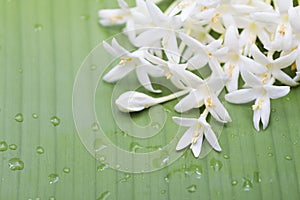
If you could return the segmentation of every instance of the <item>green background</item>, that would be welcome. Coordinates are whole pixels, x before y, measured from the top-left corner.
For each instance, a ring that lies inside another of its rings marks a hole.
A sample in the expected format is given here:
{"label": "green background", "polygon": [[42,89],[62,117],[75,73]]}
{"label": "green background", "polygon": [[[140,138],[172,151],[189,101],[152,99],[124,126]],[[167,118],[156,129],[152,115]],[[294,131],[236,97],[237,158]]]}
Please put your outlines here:
{"label": "green background", "polygon": [[[17,145],[17,150],[9,149],[0,151],[0,199],[102,199],[169,199],[173,200],[194,199],[300,199],[299,187],[300,163],[299,107],[300,93],[298,88],[294,88],[287,97],[272,101],[272,111],[269,127],[264,131],[257,132],[253,129],[251,104],[237,106],[224,103],[231,115],[233,122],[225,126],[219,139],[223,149],[222,153],[211,152],[205,159],[195,159],[189,150],[181,158],[170,166],[159,171],[141,174],[128,174],[104,167],[90,155],[80,141],[76,131],[72,115],[72,90],[76,73],[84,59],[93,48],[103,40],[119,32],[120,28],[104,28],[99,25],[97,13],[99,9],[117,7],[117,2],[106,0],[0,0],[0,141]],[[23,170],[10,170],[9,163],[11,158],[20,158],[25,165]],[[60,125],[54,126],[50,121],[53,116],[60,118]],[[19,113],[23,114],[23,122],[17,122],[14,117]],[[59,178],[52,183],[48,177],[52,174],[57,174]],[[35,149],[39,146],[43,147],[45,153],[39,154]],[[124,137],[118,141],[124,140],[125,145],[128,138]],[[33,112],[37,114],[37,118],[32,117]]]}

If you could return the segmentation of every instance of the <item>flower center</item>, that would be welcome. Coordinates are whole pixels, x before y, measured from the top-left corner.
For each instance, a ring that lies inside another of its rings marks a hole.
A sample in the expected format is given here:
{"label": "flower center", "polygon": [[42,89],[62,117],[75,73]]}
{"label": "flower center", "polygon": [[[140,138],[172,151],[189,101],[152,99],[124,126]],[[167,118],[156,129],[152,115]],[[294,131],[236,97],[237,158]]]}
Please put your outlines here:
{"label": "flower center", "polygon": [[215,16],[210,20],[214,23],[217,23],[219,18],[221,15],[220,13],[216,13]]}
{"label": "flower center", "polygon": [[253,105],[252,106],[252,110],[256,110],[261,109],[262,105],[264,101],[263,99],[259,99],[257,104]]}
{"label": "flower center", "polygon": [[191,142],[192,144],[196,144],[200,135],[201,134],[197,131],[196,130],[193,134],[192,141]]}
{"label": "flower center", "polygon": [[167,72],[166,75],[165,75],[167,79],[170,79],[173,75],[173,73],[171,72]]}
{"label": "flower center", "polygon": [[206,102],[205,103],[206,107],[212,108],[216,106],[212,103],[212,101],[211,97],[207,97],[209,98],[206,98]]}
{"label": "flower center", "polygon": [[120,63],[119,61],[119,65],[124,65],[127,63],[125,62],[132,61],[132,58],[128,58],[130,57],[126,58],[121,58]]}
{"label": "flower center", "polygon": [[283,24],[281,24],[279,29],[278,32],[280,34],[283,36],[285,35],[286,30],[286,26]]}
{"label": "flower center", "polygon": [[261,78],[261,83],[265,84],[268,79],[268,73],[264,73],[262,79]]}

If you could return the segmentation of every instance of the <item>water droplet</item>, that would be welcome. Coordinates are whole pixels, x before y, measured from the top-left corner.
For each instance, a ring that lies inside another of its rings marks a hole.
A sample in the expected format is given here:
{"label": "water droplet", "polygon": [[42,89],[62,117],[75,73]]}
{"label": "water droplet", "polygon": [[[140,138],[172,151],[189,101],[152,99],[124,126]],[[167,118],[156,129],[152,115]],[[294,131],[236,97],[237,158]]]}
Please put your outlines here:
{"label": "water droplet", "polygon": [[58,126],[60,123],[60,118],[56,117],[58,116],[54,116],[50,118],[50,122],[54,125],[52,126]]}
{"label": "water droplet", "polygon": [[173,112],[169,109],[166,108],[163,110],[167,113],[171,113]]}
{"label": "water droplet", "polygon": [[44,30],[43,29],[43,25],[39,24],[35,24],[34,27],[34,31],[37,32]]}
{"label": "water droplet", "polygon": [[50,174],[48,176],[49,183],[52,184],[57,183],[59,180],[59,175],[54,173]]}
{"label": "water droplet", "polygon": [[89,18],[89,16],[87,15],[84,15],[80,16],[80,19],[83,20],[88,20]]}
{"label": "water droplet", "polygon": [[261,178],[261,174],[259,172],[255,171],[253,174],[253,181],[257,183],[260,183],[262,181]]}
{"label": "water droplet", "polygon": [[123,137],[127,137],[128,135],[128,133],[127,132],[122,130],[123,131],[116,131],[115,134],[119,134]]}
{"label": "water droplet", "polygon": [[101,138],[98,138],[94,140],[94,145],[93,143],[94,147],[94,150],[97,152],[102,150],[106,148],[107,148],[107,144],[106,146],[105,144]]}
{"label": "water droplet", "polygon": [[8,144],[4,141],[0,141],[0,150],[1,152],[6,151],[7,151],[8,148]]}
{"label": "water droplet", "polygon": [[276,113],[276,109],[273,108],[271,111],[274,113],[275,111]]}
{"label": "water droplet", "polygon": [[267,155],[270,157],[274,156],[273,155],[273,153],[269,152]]}
{"label": "water droplet", "polygon": [[106,169],[110,167],[106,164],[103,163],[98,166],[97,167],[97,171],[100,172],[104,171]]}
{"label": "water droplet", "polygon": [[279,121],[279,118],[275,118],[275,121]]}
{"label": "water droplet", "polygon": [[96,122],[94,122],[94,124],[93,122],[91,126],[92,130],[92,131],[97,132],[99,129],[99,124]]}
{"label": "water droplet", "polygon": [[267,146],[269,147],[266,149],[271,150],[272,149],[271,146]]}
{"label": "water droplet", "polygon": [[117,168],[115,169],[118,169],[122,166],[119,164],[118,163],[115,167]]}
{"label": "water droplet", "polygon": [[214,158],[213,157],[210,161],[210,165],[213,169],[215,171],[220,171],[222,169],[223,165],[221,161]]}
{"label": "water droplet", "polygon": [[185,167],[187,166],[183,166],[184,174],[186,175],[190,175],[188,176],[195,174],[195,178],[200,179],[202,177],[203,169],[202,171],[202,166],[198,165],[192,165],[188,168]]}
{"label": "water droplet", "polygon": [[107,200],[111,193],[108,191],[106,191],[102,193],[97,199],[98,200]]}
{"label": "water droplet", "polygon": [[159,130],[161,127],[160,123],[156,122],[153,122],[151,125],[154,129]]}
{"label": "water droplet", "polygon": [[193,193],[196,192],[197,188],[197,187],[194,183],[193,185],[186,187],[186,188],[189,193]]}
{"label": "water droplet", "polygon": [[90,68],[91,71],[93,71],[97,69],[97,66],[95,65],[91,65]]}
{"label": "water droplet", "polygon": [[40,154],[44,154],[45,151],[43,147],[42,146],[38,146],[37,148],[36,146],[36,153]]}
{"label": "water droplet", "polygon": [[104,160],[105,162],[106,158],[105,156],[101,156],[100,155],[99,160],[103,162]]}
{"label": "water droplet", "polygon": [[16,150],[17,149],[17,145],[15,144],[10,144],[9,147],[10,150]]}
{"label": "water droplet", "polygon": [[237,180],[232,180],[231,184],[233,185],[231,186],[235,186],[239,183],[238,182]]}
{"label": "water droplet", "polygon": [[229,159],[230,158],[229,155],[225,154],[223,156],[224,159]]}
{"label": "water droplet", "polygon": [[133,142],[130,144],[129,151],[132,152],[137,152],[138,149],[142,149],[143,147],[139,144],[137,142]]}
{"label": "water droplet", "polygon": [[290,97],[286,97],[286,100],[289,101],[290,101]]}
{"label": "water droplet", "polygon": [[72,170],[68,167],[64,167],[63,170],[64,173],[69,174],[71,171]]}
{"label": "water droplet", "polygon": [[33,113],[32,116],[35,120],[36,119],[39,117],[37,113]]}
{"label": "water droplet", "polygon": [[127,173],[126,173],[124,177],[119,180],[118,183],[127,182],[131,177],[131,175]]}
{"label": "water droplet", "polygon": [[52,197],[49,197],[49,200],[56,200],[54,196],[50,196]]}
{"label": "water droplet", "polygon": [[162,194],[166,194],[167,191],[165,190],[161,190],[160,193],[160,194],[164,195]]}
{"label": "water droplet", "polygon": [[253,184],[252,183],[249,179],[245,178],[244,177],[243,187],[244,191],[249,191],[253,188]]}
{"label": "water droplet", "polygon": [[24,168],[24,162],[18,158],[13,158],[9,160],[8,165],[10,169],[14,171],[19,170],[23,170]]}
{"label": "water droplet", "polygon": [[291,156],[287,155],[286,154],[285,159],[291,161],[289,160],[293,160]]}
{"label": "water droplet", "polygon": [[15,115],[15,120],[18,122],[23,122],[24,121],[23,114],[21,113],[19,113]]}
{"label": "water droplet", "polygon": [[23,72],[23,70],[21,67],[19,69],[18,67],[18,71],[21,75]]}

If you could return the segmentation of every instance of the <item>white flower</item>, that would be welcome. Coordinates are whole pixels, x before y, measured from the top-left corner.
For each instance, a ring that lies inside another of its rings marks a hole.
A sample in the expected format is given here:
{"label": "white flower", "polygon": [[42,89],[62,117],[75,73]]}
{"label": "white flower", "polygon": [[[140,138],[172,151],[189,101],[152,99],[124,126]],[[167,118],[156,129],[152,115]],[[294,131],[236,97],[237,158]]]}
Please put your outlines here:
{"label": "white flower", "polygon": [[232,120],[231,119],[227,111],[223,105],[218,98],[217,94],[222,90],[226,81],[224,78],[216,77],[212,77],[208,80],[207,80],[200,82],[195,81],[191,80],[190,83],[194,82],[195,83],[191,85],[192,88],[189,94],[178,102],[174,107],[176,111],[180,112],[184,112],[189,110],[193,108],[197,108],[202,106],[204,104],[208,112],[217,120],[223,123],[229,122]]}
{"label": "white flower", "polygon": [[120,111],[125,112],[135,112],[140,111],[146,108],[153,106],[157,104],[163,103],[179,97],[186,94],[189,90],[184,90],[174,93],[170,94],[170,95],[158,98],[154,98],[143,93],[134,91],[128,91],[119,96],[117,100],[115,102]]}
{"label": "white flower", "polygon": [[106,82],[114,82],[119,80],[128,75],[131,71],[135,70],[139,81],[144,87],[150,91],[158,93],[162,91],[156,90],[152,87],[149,75],[154,76],[161,76],[163,72],[160,68],[154,66],[144,58],[144,54],[142,50],[138,50],[134,52],[129,52],[117,43],[118,42],[113,38],[111,47],[107,42],[103,42],[105,49],[111,54],[116,57],[121,57],[119,64],[109,71],[103,78]]}
{"label": "white flower", "polygon": [[246,72],[242,74],[247,86],[252,87],[250,88],[237,90],[225,95],[225,99],[229,102],[239,104],[247,103],[255,100],[255,103],[252,108],[254,112],[253,119],[254,126],[257,131],[259,131],[259,126],[260,120],[263,125],[263,129],[265,129],[269,123],[270,107],[270,99],[276,99],[284,96],[289,93],[290,89],[288,86],[276,86],[272,85],[274,81],[266,81],[264,78],[260,79],[252,73]]}
{"label": "white flower", "polygon": [[273,57],[272,59],[273,54],[268,55],[270,56],[265,56],[258,48],[255,44],[251,48],[251,53],[253,57],[256,62],[261,64],[262,65],[266,67],[260,71],[260,74],[267,74],[271,75],[276,79],[287,85],[294,86],[298,84],[298,83],[285,73],[281,70],[291,65],[295,60],[297,55],[297,51],[293,51],[289,54],[280,57],[274,60]]}
{"label": "white flower", "polygon": [[212,147],[217,151],[221,151],[221,148],[219,144],[216,136],[211,127],[206,121],[206,117],[205,115],[201,115],[199,119],[193,118],[185,118],[173,117],[173,119],[178,125],[183,126],[189,127],[187,131],[184,134],[179,141],[177,145],[176,150],[180,150],[186,148],[189,144],[195,157],[199,157],[201,151],[203,139],[203,135],[205,138]]}

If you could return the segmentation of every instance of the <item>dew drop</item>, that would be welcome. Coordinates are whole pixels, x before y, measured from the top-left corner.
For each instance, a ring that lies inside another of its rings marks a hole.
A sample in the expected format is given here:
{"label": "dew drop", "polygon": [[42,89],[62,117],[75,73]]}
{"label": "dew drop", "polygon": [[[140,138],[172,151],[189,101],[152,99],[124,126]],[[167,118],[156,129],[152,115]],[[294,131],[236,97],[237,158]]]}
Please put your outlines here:
{"label": "dew drop", "polygon": [[167,191],[164,189],[165,190],[161,190],[160,193],[161,194],[166,194]]}
{"label": "dew drop", "polygon": [[238,182],[237,180],[232,180],[231,184],[233,185],[231,186],[235,186],[239,183]]}
{"label": "dew drop", "polygon": [[57,183],[59,180],[59,175],[55,173],[51,173],[53,174],[49,174],[48,177],[49,183],[52,184]]}
{"label": "dew drop", "polygon": [[93,143],[94,147],[94,150],[97,152],[102,150],[106,148],[107,148],[107,147],[101,138],[98,138],[94,140],[94,145]]}
{"label": "dew drop", "polygon": [[106,191],[102,193],[97,199],[98,200],[107,200],[111,193],[108,191]]}
{"label": "dew drop", "polygon": [[197,187],[194,183],[193,185],[186,187],[186,188],[189,193],[193,193],[196,192],[197,188]]}
{"label": "dew drop", "polygon": [[253,174],[253,181],[257,183],[260,183],[262,181],[260,172],[255,171]]}
{"label": "dew drop", "polygon": [[10,150],[16,150],[17,149],[17,145],[15,144],[10,144],[9,147]]}
{"label": "dew drop", "polygon": [[36,153],[39,154],[44,154],[45,151],[43,147],[41,146],[37,146],[36,149]]}
{"label": "dew drop", "polygon": [[118,163],[115,167],[117,168],[115,169],[118,169],[122,166],[119,164]]}
{"label": "dew drop", "polygon": [[130,144],[129,151],[132,152],[137,152],[137,150],[144,148],[139,144],[137,142],[133,142]]}
{"label": "dew drop", "polygon": [[37,119],[39,117],[37,113],[33,113],[32,116],[32,118]]}
{"label": "dew drop", "polygon": [[50,122],[54,125],[52,126],[58,126],[60,123],[60,118],[56,117],[58,116],[54,116],[50,118]]}
{"label": "dew drop", "polygon": [[68,167],[64,167],[63,170],[64,173],[69,174],[71,171],[72,170]]}
{"label": "dew drop", "polygon": [[19,170],[23,170],[24,168],[24,163],[21,159],[20,161],[20,158],[13,158],[9,160],[8,164],[9,168],[13,171]]}
{"label": "dew drop", "polygon": [[273,153],[269,152],[267,155],[270,157],[274,156],[273,155]]}
{"label": "dew drop", "polygon": [[124,177],[119,180],[118,183],[120,183],[127,182],[131,177],[131,175],[127,173],[126,173]]}
{"label": "dew drop", "polygon": [[23,72],[23,70],[21,67],[19,69],[18,67],[18,71],[21,75]]}
{"label": "dew drop", "polygon": [[83,20],[88,20],[89,18],[89,16],[87,15],[84,15],[80,16],[80,19]]}
{"label": "dew drop", "polygon": [[230,158],[229,155],[225,154],[223,156],[224,159],[229,159]]}
{"label": "dew drop", "polygon": [[103,163],[98,166],[97,167],[97,171],[100,172],[104,171],[106,169],[110,167],[106,164]]}
{"label": "dew drop", "polygon": [[97,66],[95,65],[91,65],[90,68],[91,71],[93,71],[97,69]]}
{"label": "dew drop", "polygon": [[18,122],[23,122],[24,121],[23,114],[21,113],[19,113],[15,115],[15,120]]}
{"label": "dew drop", "polygon": [[49,197],[49,200],[56,200],[54,196],[50,196],[52,197]]}
{"label": "dew drop", "polygon": [[290,161],[293,160],[291,156],[287,155],[286,154],[285,159]]}
{"label": "dew drop", "polygon": [[92,123],[91,127],[93,129],[91,130],[95,132],[99,131],[99,124],[96,122],[94,122],[95,123]]}
{"label": "dew drop", "polygon": [[43,30],[43,25],[39,24],[35,24],[34,26],[34,30],[35,32],[39,32]]}
{"label": "dew drop", "polygon": [[249,179],[245,178],[244,177],[243,187],[244,191],[249,191],[253,188],[253,184],[252,183]]}
{"label": "dew drop", "polygon": [[6,151],[7,151],[8,148],[8,144],[4,141],[0,141],[0,150],[1,152]]}
{"label": "dew drop", "polygon": [[286,97],[286,100],[289,101],[290,101],[290,97]]}
{"label": "dew drop", "polygon": [[153,122],[151,125],[154,129],[159,130],[161,127],[160,123],[156,122]]}
{"label": "dew drop", "polygon": [[213,169],[215,171],[220,171],[222,169],[223,165],[221,161],[214,158],[213,157],[210,161],[210,165]]}

